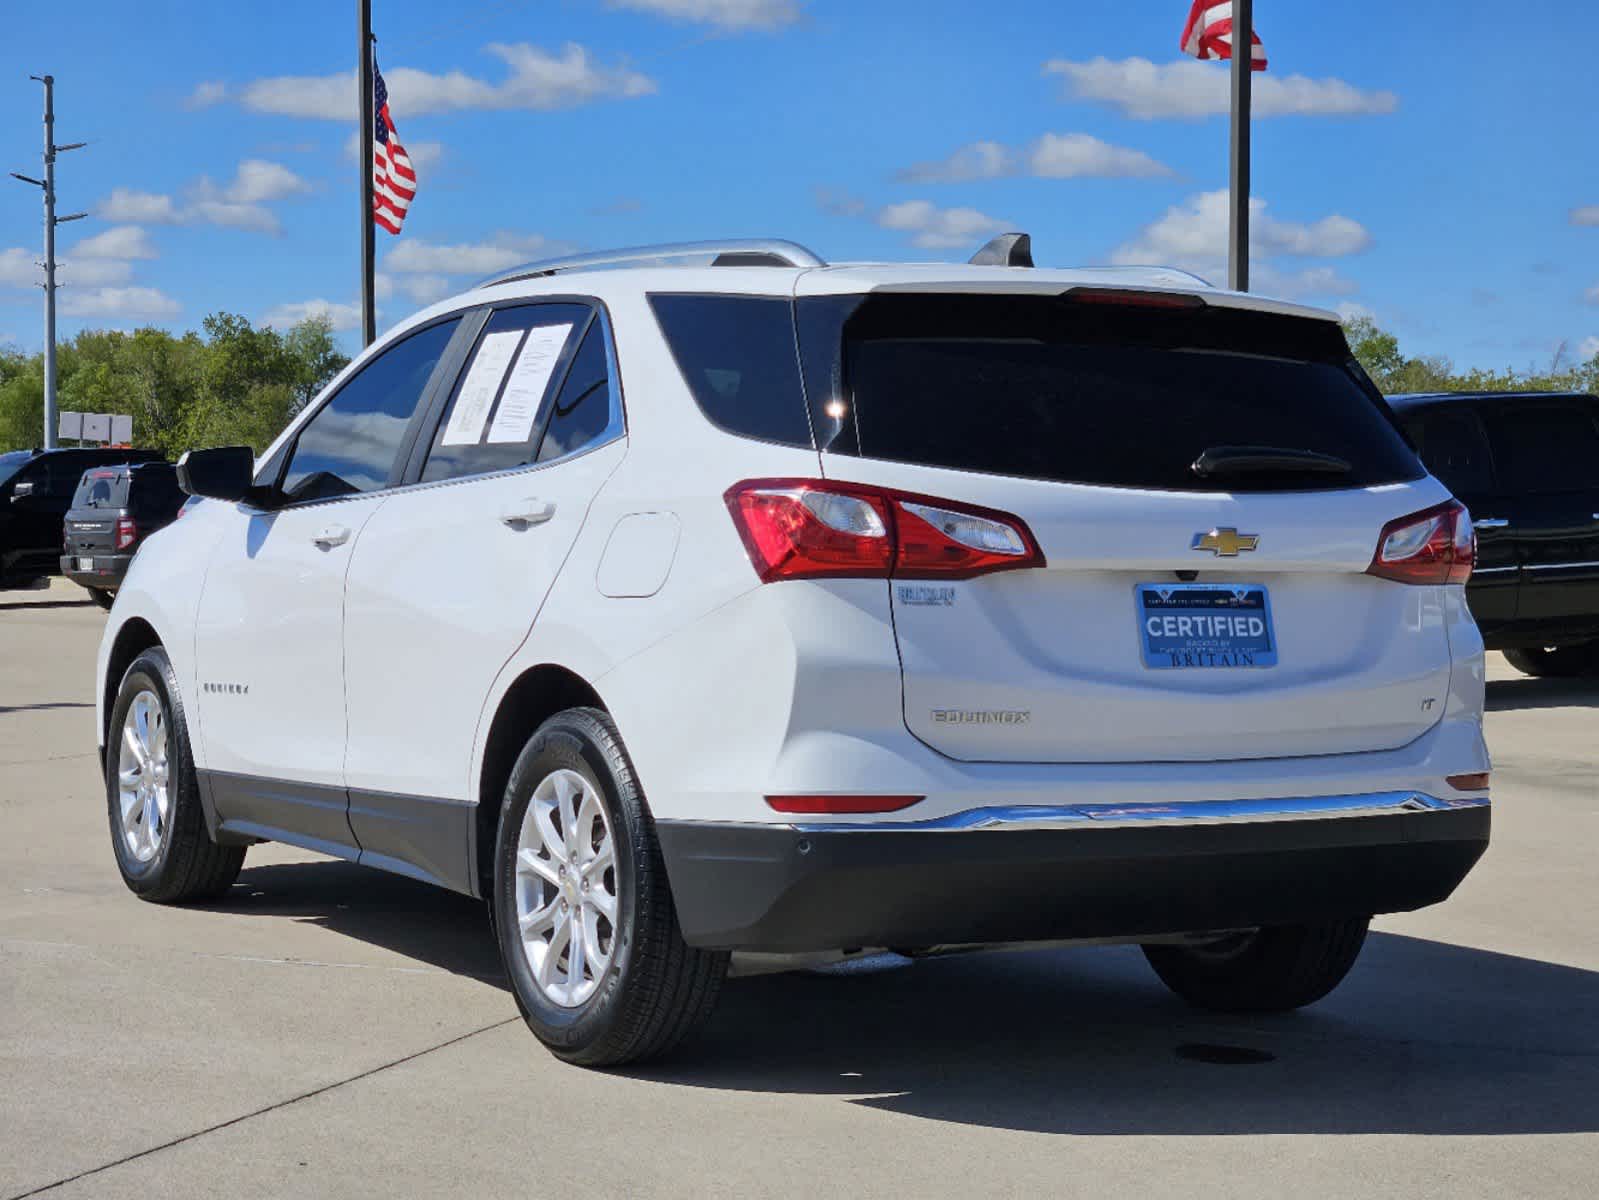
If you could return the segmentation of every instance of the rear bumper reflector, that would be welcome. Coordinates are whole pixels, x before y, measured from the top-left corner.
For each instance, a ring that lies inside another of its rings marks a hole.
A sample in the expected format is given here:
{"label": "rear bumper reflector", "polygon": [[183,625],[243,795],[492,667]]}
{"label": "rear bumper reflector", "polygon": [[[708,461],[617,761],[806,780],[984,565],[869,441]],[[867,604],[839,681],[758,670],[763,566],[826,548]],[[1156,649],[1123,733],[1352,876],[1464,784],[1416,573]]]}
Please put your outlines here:
{"label": "rear bumper reflector", "polygon": [[857,814],[901,811],[921,801],[925,797],[914,795],[781,795],[765,797],[769,806],[777,812],[800,814]]}

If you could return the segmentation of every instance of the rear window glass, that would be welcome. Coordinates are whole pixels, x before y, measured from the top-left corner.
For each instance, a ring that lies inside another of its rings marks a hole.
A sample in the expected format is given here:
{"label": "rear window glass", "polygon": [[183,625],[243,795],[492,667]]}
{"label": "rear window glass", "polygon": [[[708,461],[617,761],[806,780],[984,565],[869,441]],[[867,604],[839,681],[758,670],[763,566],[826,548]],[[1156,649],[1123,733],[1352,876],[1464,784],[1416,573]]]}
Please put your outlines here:
{"label": "rear window glass", "polygon": [[[1353,365],[1342,332],[1331,322],[1214,307],[1167,309],[1080,303],[1064,297],[875,296],[840,305],[838,298],[800,301],[799,327],[812,415],[831,419],[838,432],[823,438],[825,449],[894,461],[1055,481],[1158,490],[1257,491],[1367,486],[1422,477],[1423,469],[1374,390]],[[1320,456],[1331,472],[1281,466],[1282,453]],[[1204,452],[1228,466],[1205,475],[1193,468]]]}
{"label": "rear window glass", "polygon": [[727,295],[652,294],[649,300],[681,371],[702,412],[716,425],[730,432],[767,441],[812,448],[812,441],[796,354],[793,303],[785,298]]}
{"label": "rear window glass", "polygon": [[1599,432],[1595,423],[1593,402],[1572,401],[1567,403],[1530,405],[1516,401],[1489,409],[1488,422],[1502,479],[1508,490],[1519,492],[1552,492],[1582,490],[1599,487]]}
{"label": "rear window glass", "polygon": [[126,506],[129,492],[129,475],[125,472],[97,469],[86,472],[81,479],[72,500],[73,507],[121,508]]}

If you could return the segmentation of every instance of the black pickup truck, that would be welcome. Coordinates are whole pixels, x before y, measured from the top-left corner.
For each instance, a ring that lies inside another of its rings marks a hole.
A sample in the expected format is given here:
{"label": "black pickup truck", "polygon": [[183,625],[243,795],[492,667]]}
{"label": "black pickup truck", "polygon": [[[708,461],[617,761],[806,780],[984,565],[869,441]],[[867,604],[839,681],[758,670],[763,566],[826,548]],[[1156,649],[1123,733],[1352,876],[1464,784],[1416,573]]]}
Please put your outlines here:
{"label": "black pickup truck", "polygon": [[1477,564],[1467,587],[1468,602],[1489,648],[1503,650],[1510,663],[1528,674],[1548,676],[1599,675],[1599,397],[1562,393],[1437,393],[1392,395],[1386,398],[1430,470],[1470,509],[1478,537]]}
{"label": "black pickup truck", "polygon": [[156,450],[76,448],[43,451],[23,450],[0,454],[0,589],[32,587],[60,571],[65,516],[84,472],[90,468],[162,459]]}

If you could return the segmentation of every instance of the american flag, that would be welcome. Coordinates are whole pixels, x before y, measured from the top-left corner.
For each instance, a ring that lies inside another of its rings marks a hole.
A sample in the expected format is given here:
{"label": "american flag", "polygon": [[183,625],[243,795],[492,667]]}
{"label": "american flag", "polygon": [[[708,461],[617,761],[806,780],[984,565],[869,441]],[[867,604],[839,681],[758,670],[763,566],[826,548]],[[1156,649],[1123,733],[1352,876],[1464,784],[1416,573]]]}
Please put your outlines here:
{"label": "american flag", "polygon": [[374,59],[374,99],[375,121],[374,160],[374,222],[392,234],[399,234],[406,214],[416,190],[416,176],[409,157],[399,139],[389,111],[386,85]]}
{"label": "american flag", "polygon": [[[1199,59],[1231,59],[1233,37],[1233,0],[1194,0],[1181,37],[1182,51]],[[1261,38],[1251,30],[1251,71],[1263,71],[1268,66]]]}

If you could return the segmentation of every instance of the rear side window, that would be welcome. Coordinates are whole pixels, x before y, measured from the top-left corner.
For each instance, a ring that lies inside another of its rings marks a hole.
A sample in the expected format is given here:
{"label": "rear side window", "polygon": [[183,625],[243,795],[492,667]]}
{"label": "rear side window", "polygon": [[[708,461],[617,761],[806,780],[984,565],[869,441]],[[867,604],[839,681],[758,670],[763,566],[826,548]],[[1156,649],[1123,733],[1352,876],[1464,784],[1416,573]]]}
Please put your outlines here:
{"label": "rear side window", "polygon": [[[582,304],[540,304],[497,309],[485,325],[439,423],[421,477],[424,482],[508,469],[537,461],[540,434],[549,421],[551,403],[593,318],[593,310]],[[605,413],[600,422],[603,428],[608,414],[608,399],[602,388],[598,403]],[[596,329],[603,361],[603,342]]]}
{"label": "rear side window", "polygon": [[72,499],[72,507],[123,508],[127,503],[129,488],[129,477],[127,473],[103,469],[91,469],[84,474]]}
{"label": "rear side window", "polygon": [[1474,415],[1464,412],[1437,411],[1428,413],[1407,423],[1407,429],[1416,444],[1428,469],[1456,495],[1480,495],[1494,490],[1494,476],[1487,441]]}
{"label": "rear side window", "polygon": [[572,454],[599,440],[609,426],[610,412],[609,366],[602,329],[597,321],[592,324],[583,340],[551,409],[544,434],[537,453],[537,461],[542,462]]}
{"label": "rear side window", "polygon": [[1596,427],[1593,400],[1574,401],[1552,404],[1507,403],[1490,408],[1486,415],[1504,487],[1511,491],[1536,493],[1599,489],[1599,431]]}
{"label": "rear side window", "polygon": [[808,448],[813,445],[797,361],[792,300],[785,298],[733,295],[652,294],[650,303],[684,378],[704,415],[721,429],[747,437]]}
{"label": "rear side window", "polygon": [[[1358,487],[1420,478],[1424,471],[1374,390],[1356,373],[1341,331],[1331,322],[1208,306],[1174,309],[1087,303],[1064,297],[970,295],[871,296],[846,307],[827,297],[809,314],[802,299],[799,323],[808,394],[848,435],[828,437],[829,448],[866,457],[1026,478],[1140,489],[1237,492]],[[1255,451],[1306,453],[1347,465],[1333,473],[1264,467],[1266,459]],[[1205,452],[1232,465],[1208,475],[1193,469]]]}

